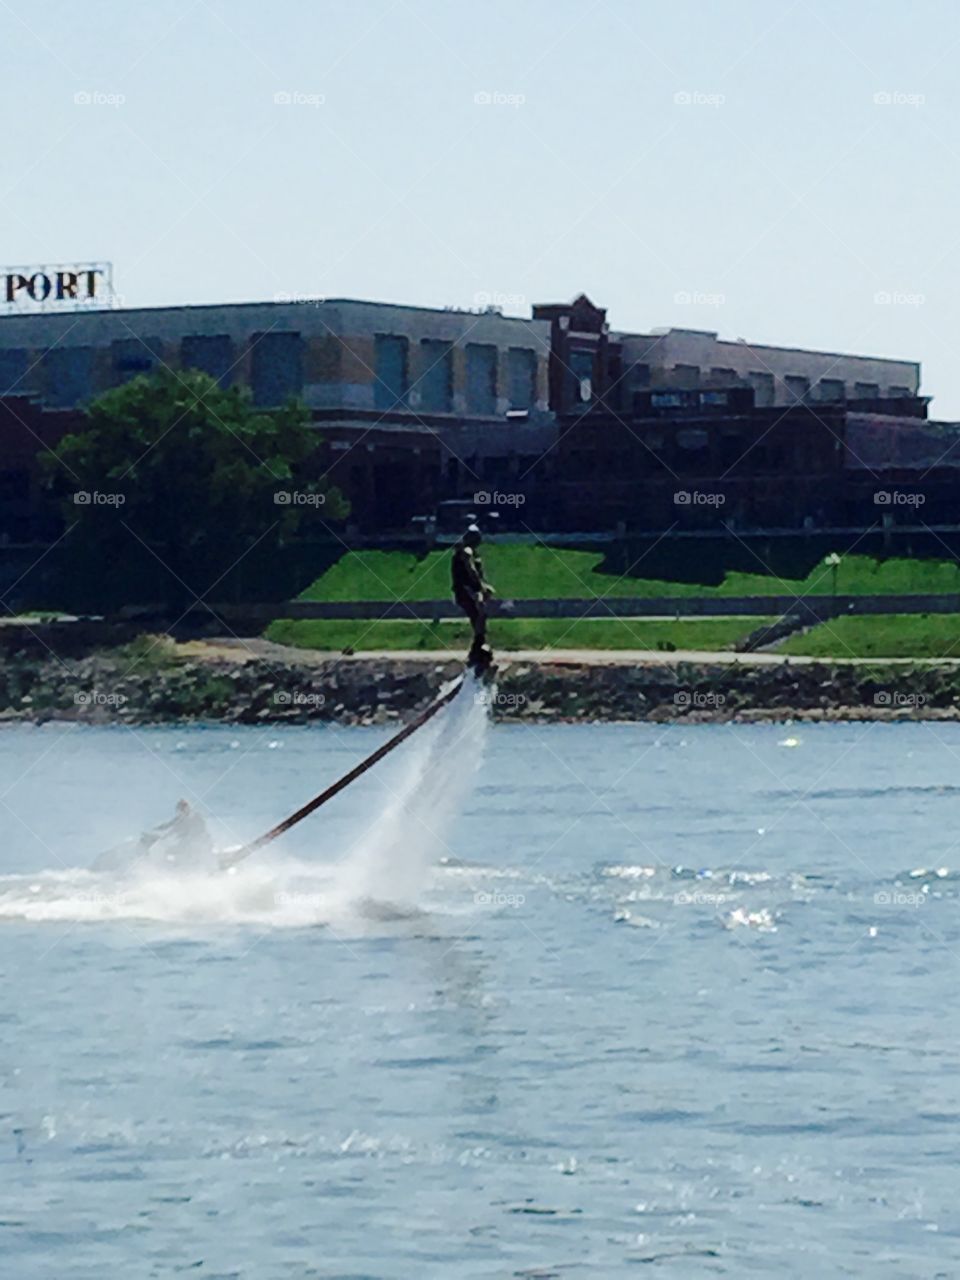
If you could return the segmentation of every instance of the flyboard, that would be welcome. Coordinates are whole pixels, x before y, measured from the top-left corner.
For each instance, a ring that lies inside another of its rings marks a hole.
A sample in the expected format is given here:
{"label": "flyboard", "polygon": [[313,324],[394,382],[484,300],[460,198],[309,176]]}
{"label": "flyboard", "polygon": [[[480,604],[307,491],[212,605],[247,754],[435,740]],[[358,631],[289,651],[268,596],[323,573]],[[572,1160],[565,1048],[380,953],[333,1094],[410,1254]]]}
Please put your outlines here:
{"label": "flyboard", "polygon": [[222,870],[230,869],[292,828],[342,791],[410,737],[453,700],[463,686],[469,673],[479,680],[490,677],[493,670],[493,655],[488,645],[471,649],[466,670],[424,710],[395,735],[337,780],[291,815],[248,844],[223,851],[220,856],[220,866]]}

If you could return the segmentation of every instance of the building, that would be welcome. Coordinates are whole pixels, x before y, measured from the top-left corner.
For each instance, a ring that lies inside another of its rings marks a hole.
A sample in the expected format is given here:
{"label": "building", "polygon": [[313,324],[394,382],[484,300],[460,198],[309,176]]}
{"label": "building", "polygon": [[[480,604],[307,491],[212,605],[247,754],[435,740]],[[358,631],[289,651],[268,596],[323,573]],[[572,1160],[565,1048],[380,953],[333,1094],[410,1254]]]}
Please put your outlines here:
{"label": "building", "polygon": [[757,407],[788,407],[801,403],[816,404],[855,402],[876,405],[889,404],[894,412],[926,415],[926,401],[920,397],[920,364],[913,362],[779,347],[719,339],[715,332],[671,328],[636,334],[609,331],[605,313],[583,294],[571,304],[536,305],[533,317],[551,323],[550,405],[563,414],[603,400],[609,409],[629,409],[636,394],[652,390],[724,390],[736,387],[751,387]]}
{"label": "building", "polygon": [[8,315],[0,319],[0,396],[30,397],[40,411],[76,410],[109,388],[159,367],[202,369],[225,386],[247,386],[256,405],[272,409],[293,398],[302,400],[322,429],[332,479],[347,491],[359,522],[367,528],[400,528],[439,496],[443,487],[476,487],[483,471],[517,472],[548,448],[556,433],[548,402],[549,326],[539,321],[506,317],[494,311],[437,310],[344,300]]}
{"label": "building", "polygon": [[501,507],[501,527],[580,530],[671,527],[678,514],[673,498],[680,480],[725,486],[723,503],[678,513],[688,525],[805,527],[833,518],[849,464],[848,421],[874,423],[879,436],[891,422],[902,435],[930,428],[918,363],[724,341],[714,332],[674,329],[637,334],[610,330],[605,312],[583,294],[571,303],[536,305],[531,318],[340,299],[5,315],[0,318],[0,535],[14,541],[48,536],[37,498],[35,448],[55,443],[90,399],[138,375],[160,367],[202,369],[224,385],[247,387],[255,404],[270,409],[295,398],[305,403],[321,433],[321,467],[351,500],[354,531],[373,535],[405,531],[443,502],[498,492],[523,499]]}
{"label": "building", "polygon": [[454,420],[501,421],[508,410],[548,410],[545,373],[549,327],[537,321],[506,317],[492,310],[478,313],[342,300],[326,300],[8,315],[0,318],[0,394],[35,394],[50,408],[76,407],[109,388],[159,366],[202,369],[225,385],[248,385],[257,406],[275,407],[295,396],[316,413],[366,415],[372,420],[386,414],[430,416]]}

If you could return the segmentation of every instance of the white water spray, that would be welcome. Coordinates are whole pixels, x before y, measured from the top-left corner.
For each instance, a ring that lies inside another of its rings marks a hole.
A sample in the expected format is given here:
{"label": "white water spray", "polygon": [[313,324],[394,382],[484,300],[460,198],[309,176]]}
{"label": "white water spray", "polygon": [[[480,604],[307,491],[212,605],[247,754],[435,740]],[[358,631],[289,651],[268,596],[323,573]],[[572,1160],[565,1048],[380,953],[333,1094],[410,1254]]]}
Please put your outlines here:
{"label": "white water spray", "polygon": [[362,927],[363,921],[418,914],[435,860],[451,852],[447,843],[451,824],[466,796],[481,758],[488,727],[492,689],[469,676],[451,704],[397,752],[399,766],[386,774],[391,798],[379,818],[330,864],[285,857],[280,851],[259,854],[226,874],[172,869],[143,858],[128,872],[69,869],[0,876],[0,920],[103,923],[147,921],[179,927],[216,924],[248,924],[279,928],[331,924],[339,928]]}
{"label": "white water spray", "polygon": [[468,676],[463,687],[445,712],[420,735],[415,736],[406,764],[406,771],[389,804],[376,823],[344,859],[339,879],[340,888],[347,900],[366,905],[375,904],[405,908],[415,907],[421,900],[436,858],[452,853],[446,841],[450,825],[468,793],[481,759],[488,727],[492,688]]}

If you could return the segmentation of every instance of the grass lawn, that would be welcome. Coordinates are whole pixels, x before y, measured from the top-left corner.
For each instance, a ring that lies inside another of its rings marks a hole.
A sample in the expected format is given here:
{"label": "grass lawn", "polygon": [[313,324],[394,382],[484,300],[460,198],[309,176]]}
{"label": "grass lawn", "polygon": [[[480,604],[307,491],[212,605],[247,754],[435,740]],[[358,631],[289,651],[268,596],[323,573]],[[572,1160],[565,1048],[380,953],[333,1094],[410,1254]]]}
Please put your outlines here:
{"label": "grass lawn", "polygon": [[779,653],[820,657],[903,658],[960,658],[960,614],[892,615],[879,616],[846,616],[816,627],[804,634],[792,636],[776,649]]}
{"label": "grass lawn", "polygon": [[[789,580],[767,575],[730,572],[719,586],[633,577],[598,572],[603,553],[542,546],[491,544],[483,549],[484,569],[502,598],[590,598],[596,595],[668,597],[794,594],[830,595],[833,589],[832,571],[820,562],[804,579]],[[450,593],[449,549],[444,548],[420,558],[403,551],[350,551],[302,593],[299,599],[321,601],[373,601],[446,599]],[[960,570],[954,561],[902,559],[879,561],[867,556],[844,556],[837,574],[837,591],[841,594],[960,592]]]}
{"label": "grass lawn", "polygon": [[[612,619],[494,619],[490,624],[489,635],[493,650],[568,648],[603,649],[656,649],[660,647],[714,651],[728,647],[770,619],[734,617],[691,621]],[[471,632],[466,622],[446,621],[435,624],[411,620],[302,620],[278,619],[265,631],[267,640],[303,648],[339,651],[348,646],[357,650],[469,649]]]}

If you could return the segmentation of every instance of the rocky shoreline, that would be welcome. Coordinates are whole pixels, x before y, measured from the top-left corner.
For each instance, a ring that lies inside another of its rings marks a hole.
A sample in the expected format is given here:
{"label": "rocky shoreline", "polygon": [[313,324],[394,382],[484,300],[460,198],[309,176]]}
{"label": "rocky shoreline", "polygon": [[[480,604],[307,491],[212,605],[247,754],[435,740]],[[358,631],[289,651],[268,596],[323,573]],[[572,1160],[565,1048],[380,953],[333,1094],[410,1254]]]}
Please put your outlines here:
{"label": "rocky shoreline", "polygon": [[[303,654],[293,649],[266,657],[212,650],[209,654],[171,644],[158,655],[117,650],[68,659],[9,654],[0,665],[0,722],[64,722],[141,724],[203,721],[242,724],[331,722],[368,725],[393,723],[426,706],[445,684],[461,672],[461,662],[442,657],[403,658]],[[488,701],[495,719],[538,722],[634,721],[696,723],[776,721],[927,720],[960,720],[960,666],[892,663],[662,661],[627,661],[597,653],[587,661],[559,661],[546,654],[540,660],[501,658],[496,685],[478,686],[477,697]]]}

